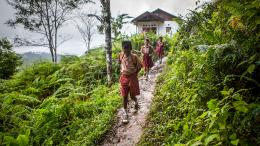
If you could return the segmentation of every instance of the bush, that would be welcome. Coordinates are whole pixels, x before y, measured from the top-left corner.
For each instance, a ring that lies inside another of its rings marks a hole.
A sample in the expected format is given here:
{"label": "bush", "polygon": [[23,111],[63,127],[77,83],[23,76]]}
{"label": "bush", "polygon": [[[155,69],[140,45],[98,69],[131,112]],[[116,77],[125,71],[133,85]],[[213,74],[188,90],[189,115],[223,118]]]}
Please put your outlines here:
{"label": "bush", "polygon": [[9,41],[5,38],[1,39],[0,40],[0,78],[3,79],[7,79],[15,73],[18,66],[21,65],[21,56],[20,56],[13,51],[11,50],[12,46]]}

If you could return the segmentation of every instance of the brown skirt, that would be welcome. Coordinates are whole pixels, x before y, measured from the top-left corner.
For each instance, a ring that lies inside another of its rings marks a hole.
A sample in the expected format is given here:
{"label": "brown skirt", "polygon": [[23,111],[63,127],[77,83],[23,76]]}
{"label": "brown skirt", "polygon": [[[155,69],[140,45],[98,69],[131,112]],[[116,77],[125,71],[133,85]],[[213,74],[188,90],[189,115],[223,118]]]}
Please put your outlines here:
{"label": "brown skirt", "polygon": [[142,63],[145,69],[146,70],[147,70],[154,66],[154,64],[152,60],[152,56],[149,56],[149,54],[144,54],[143,58],[143,62]]}
{"label": "brown skirt", "polygon": [[164,55],[164,51],[162,46],[157,46],[156,51],[157,55],[160,56]]}

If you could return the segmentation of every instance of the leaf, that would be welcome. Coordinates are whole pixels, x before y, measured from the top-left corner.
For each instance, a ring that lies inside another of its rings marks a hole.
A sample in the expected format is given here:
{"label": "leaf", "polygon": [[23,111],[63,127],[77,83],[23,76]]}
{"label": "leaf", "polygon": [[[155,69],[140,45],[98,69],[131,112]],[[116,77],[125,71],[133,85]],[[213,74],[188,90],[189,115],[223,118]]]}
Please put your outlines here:
{"label": "leaf", "polygon": [[25,133],[25,135],[29,137],[30,135],[30,129],[27,129]]}
{"label": "leaf", "polygon": [[226,122],[220,122],[218,123],[219,129],[225,129],[226,127]]}
{"label": "leaf", "polygon": [[194,146],[203,145],[203,143],[199,141],[198,141],[194,143],[190,146]]}
{"label": "leaf", "polygon": [[218,139],[219,138],[219,134],[213,134],[209,136],[205,139],[205,145],[207,145],[215,139],[217,138]]}
{"label": "leaf", "polygon": [[230,94],[229,91],[220,91],[223,96],[226,96]]}
{"label": "leaf", "polygon": [[11,136],[4,136],[4,140],[3,140],[6,145],[18,145],[16,140]]}
{"label": "leaf", "polygon": [[20,135],[17,137],[17,141],[19,145],[20,146],[27,146],[29,144],[29,140],[28,136],[24,135]]}
{"label": "leaf", "polygon": [[[232,99],[233,98],[240,101],[241,100],[244,98],[238,93],[236,93],[232,95]],[[242,90],[241,89],[241,91],[242,91]],[[246,91],[246,90],[245,89],[245,91]]]}
{"label": "leaf", "polygon": [[204,119],[208,114],[208,112],[203,112],[203,114],[201,114],[198,118]]}
{"label": "leaf", "polygon": [[237,138],[237,137],[236,133],[234,133],[228,137],[230,138],[228,139],[233,140]]}
{"label": "leaf", "polygon": [[217,106],[217,99],[211,99],[208,103],[207,101],[207,105],[210,110],[214,110]]}
{"label": "leaf", "polygon": [[248,68],[247,71],[249,74],[250,72],[250,74],[254,72],[255,68],[255,64],[251,64]]}
{"label": "leaf", "polygon": [[186,123],[183,127],[183,132],[186,133],[188,132],[189,128],[189,127]]}
{"label": "leaf", "polygon": [[236,145],[238,145],[239,141],[239,139],[237,139],[232,141],[231,140],[231,144]]}
{"label": "leaf", "polygon": [[244,101],[235,101],[231,104],[233,104],[234,108],[238,111],[246,113],[248,112],[248,108],[246,107],[247,103]]}

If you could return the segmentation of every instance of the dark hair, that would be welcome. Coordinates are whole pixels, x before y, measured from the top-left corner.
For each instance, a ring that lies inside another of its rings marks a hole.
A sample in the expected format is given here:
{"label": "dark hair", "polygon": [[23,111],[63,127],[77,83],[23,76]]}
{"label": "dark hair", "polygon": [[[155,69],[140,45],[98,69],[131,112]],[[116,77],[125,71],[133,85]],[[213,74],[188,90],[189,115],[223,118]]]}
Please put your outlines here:
{"label": "dark hair", "polygon": [[150,42],[149,38],[146,38],[145,41]]}
{"label": "dark hair", "polygon": [[122,41],[122,48],[125,49],[132,49],[132,46],[131,41]]}
{"label": "dark hair", "polygon": [[161,36],[158,38],[162,40],[164,38]]}

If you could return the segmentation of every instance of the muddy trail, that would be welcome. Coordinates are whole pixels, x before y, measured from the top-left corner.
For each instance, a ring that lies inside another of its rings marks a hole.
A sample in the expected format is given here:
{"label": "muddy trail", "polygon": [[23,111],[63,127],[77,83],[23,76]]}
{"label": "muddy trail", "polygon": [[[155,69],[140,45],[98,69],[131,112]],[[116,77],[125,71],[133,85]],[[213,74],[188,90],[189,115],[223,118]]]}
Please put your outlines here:
{"label": "muddy trail", "polygon": [[165,63],[166,58],[164,58],[162,64],[159,64],[157,61],[154,66],[151,70],[149,74],[149,79],[145,81],[144,77],[139,78],[139,83],[141,92],[140,96],[137,96],[138,101],[140,108],[137,113],[133,113],[134,106],[134,102],[130,100],[129,109],[129,123],[127,124],[122,123],[123,109],[124,108],[120,108],[118,111],[116,121],[113,127],[112,126],[112,130],[107,133],[101,145],[106,146],[133,146],[137,144],[143,132],[143,127],[145,126],[146,122],[146,118],[150,110],[151,102],[152,104],[153,93],[156,82],[155,82],[158,75],[161,73]]}

